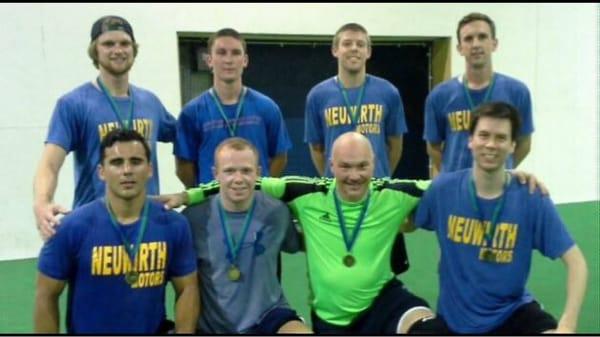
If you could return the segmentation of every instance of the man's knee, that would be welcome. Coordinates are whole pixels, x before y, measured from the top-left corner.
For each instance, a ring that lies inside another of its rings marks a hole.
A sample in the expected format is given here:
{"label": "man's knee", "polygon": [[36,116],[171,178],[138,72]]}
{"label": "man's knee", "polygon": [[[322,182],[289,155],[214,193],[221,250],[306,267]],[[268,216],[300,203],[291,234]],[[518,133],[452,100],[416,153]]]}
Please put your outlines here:
{"label": "man's knee", "polygon": [[304,321],[298,320],[292,320],[287,322],[280,327],[277,332],[279,334],[312,334],[313,332],[309,327],[305,325]]}
{"label": "man's knee", "polygon": [[409,332],[413,325],[421,320],[435,317],[435,314],[431,310],[431,309],[425,306],[415,306],[404,312],[398,322],[396,332],[401,334],[405,334]]}
{"label": "man's knee", "polygon": [[447,335],[451,334],[449,329],[443,320],[438,316],[431,316],[420,319],[416,321],[409,327],[407,332],[408,334],[425,335]]}

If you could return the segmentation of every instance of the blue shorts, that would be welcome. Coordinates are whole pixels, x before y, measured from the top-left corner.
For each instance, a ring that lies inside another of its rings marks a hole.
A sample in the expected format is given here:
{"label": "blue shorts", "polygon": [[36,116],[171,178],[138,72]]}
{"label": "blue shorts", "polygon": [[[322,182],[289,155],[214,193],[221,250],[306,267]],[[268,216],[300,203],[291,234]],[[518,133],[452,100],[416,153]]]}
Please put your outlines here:
{"label": "blue shorts", "polygon": [[356,317],[349,325],[345,326],[333,325],[319,318],[313,310],[311,314],[313,329],[317,334],[341,334],[345,335],[352,334],[387,335],[395,335],[398,323],[403,314],[410,309],[418,306],[429,307],[428,303],[423,299],[414,295],[407,290],[399,280],[392,278],[382,289],[370,307],[365,310]]}
{"label": "blue shorts", "polygon": [[303,321],[297,314],[294,310],[287,308],[278,307],[271,310],[265,315],[261,318],[259,322],[247,331],[243,332],[249,334],[268,335],[272,335],[277,334],[278,330],[285,324],[290,321],[296,320],[302,322]]}

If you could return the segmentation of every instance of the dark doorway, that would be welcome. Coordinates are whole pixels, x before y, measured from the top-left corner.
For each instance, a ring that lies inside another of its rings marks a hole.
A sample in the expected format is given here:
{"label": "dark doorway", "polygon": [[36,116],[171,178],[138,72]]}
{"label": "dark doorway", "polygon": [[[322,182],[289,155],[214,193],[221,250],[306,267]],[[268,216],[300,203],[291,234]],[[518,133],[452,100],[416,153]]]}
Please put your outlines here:
{"label": "dark doorway", "polygon": [[[293,148],[288,154],[288,164],[284,174],[293,175],[317,176],[307,145],[303,142],[304,130],[304,107],[306,94],[316,84],[337,73],[337,62],[331,54],[329,42],[278,42],[247,39],[249,59],[249,65],[244,74],[244,83],[272,98],[280,107],[293,143]],[[428,159],[424,142],[422,138],[424,102],[430,86],[430,64],[431,42],[381,43],[374,42],[372,56],[367,65],[368,73],[387,79],[399,89],[404,105],[406,120],[409,132],[405,134],[402,159],[393,177],[417,179],[428,179]],[[206,46],[206,38],[190,39],[180,39],[180,62],[182,97],[183,105],[211,85],[210,74],[203,65],[200,54]]]}

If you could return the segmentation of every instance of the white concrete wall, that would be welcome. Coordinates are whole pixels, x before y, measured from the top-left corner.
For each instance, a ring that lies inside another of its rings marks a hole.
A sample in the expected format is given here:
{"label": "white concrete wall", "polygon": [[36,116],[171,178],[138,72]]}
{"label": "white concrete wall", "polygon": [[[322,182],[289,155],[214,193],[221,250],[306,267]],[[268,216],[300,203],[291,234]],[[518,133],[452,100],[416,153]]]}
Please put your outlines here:
{"label": "white concrete wall", "polygon": [[[78,85],[95,77],[97,73],[86,53],[91,25],[98,17],[108,14],[121,15],[130,21],[141,48],[131,75],[132,82],[154,91],[176,117],[180,109],[180,97],[177,40],[177,31],[210,32],[229,25],[245,33],[283,34],[331,34],[344,23],[354,21],[364,24],[372,35],[399,36],[452,36],[455,45],[455,24],[466,12],[479,11],[489,14],[497,23],[500,44],[494,59],[495,69],[521,79],[530,86],[533,98],[536,131],[533,140],[533,151],[523,164],[523,168],[535,172],[550,187],[554,200],[559,203],[598,200],[598,141],[597,76],[598,52],[597,5],[593,4],[352,4],[113,4],[0,4],[0,85],[3,109],[0,124],[0,154],[5,159],[0,168],[1,203],[0,208],[0,260],[36,256],[41,243],[36,231],[32,211],[32,177],[43,147],[48,121],[57,98]],[[175,176],[170,144],[159,147],[162,191],[179,191],[181,186]],[[72,160],[70,155],[61,172],[56,200],[64,205],[71,205],[73,185]],[[452,53],[452,75],[460,74],[465,66],[458,54]]]}

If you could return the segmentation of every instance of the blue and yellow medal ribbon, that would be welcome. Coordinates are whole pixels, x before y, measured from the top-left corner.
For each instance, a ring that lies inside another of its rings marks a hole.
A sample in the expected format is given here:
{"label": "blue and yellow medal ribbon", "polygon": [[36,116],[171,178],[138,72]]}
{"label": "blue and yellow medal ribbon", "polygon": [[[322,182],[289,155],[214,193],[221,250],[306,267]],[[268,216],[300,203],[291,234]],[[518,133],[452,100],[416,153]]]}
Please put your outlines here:
{"label": "blue and yellow medal ribbon", "polygon": [[134,103],[133,91],[130,88],[128,91],[131,103],[130,102],[129,117],[124,117],[116,103],[106,87],[100,78],[98,76],[97,81],[101,89],[105,96],[108,100],[115,115],[120,124],[122,129],[129,130],[133,124],[132,119],[133,119]]}
{"label": "blue and yellow medal ribbon", "polygon": [[[126,279],[128,283],[132,284],[136,282],[139,275],[135,269],[137,264],[136,263],[136,259],[139,248],[140,245],[147,227],[149,203],[148,201],[145,202],[144,207],[142,212],[140,228],[136,239],[134,244],[132,245],[123,233],[117,221],[113,211],[108,200],[105,200],[105,203],[110,216],[111,223],[113,227],[119,235],[121,241],[124,246],[125,250],[129,257],[131,264],[132,270],[126,274]],[[134,274],[129,274],[133,270]]]}
{"label": "blue and yellow medal ribbon", "polygon": [[[469,108],[472,113],[474,111],[476,107],[470,94],[470,89],[469,91],[466,75],[463,79],[463,86],[465,97],[469,105]],[[492,73],[492,77],[485,94],[483,100],[479,103],[482,104],[489,100],[495,86],[495,83],[496,75]]]}
{"label": "blue and yellow medal ribbon", "polygon": [[242,230],[239,238],[236,243],[234,239],[228,224],[226,214],[221,202],[220,197],[217,197],[218,208],[222,231],[226,239],[225,241],[226,245],[227,251],[226,257],[231,264],[235,265],[238,255],[252,220],[256,204],[256,198],[253,198],[253,200],[249,210],[247,211]]}
{"label": "blue and yellow medal ribbon", "polygon": [[221,115],[228,129],[229,133],[231,137],[236,137],[236,132],[243,106],[247,89],[247,88],[243,86],[238,99],[238,103],[235,116],[235,120],[232,122],[225,114],[223,106],[213,88],[209,89],[209,93],[213,99],[217,108]]}
{"label": "blue and yellow medal ribbon", "polygon": [[354,105],[354,109],[353,110],[348,97],[347,90],[343,86],[340,79],[336,76],[336,80],[339,89],[342,94],[346,105],[347,112],[350,117],[351,121],[353,125],[357,125],[358,121],[357,112],[360,111],[362,103],[364,92],[367,85],[368,80],[368,76],[366,76],[364,81],[359,90],[359,93]]}
{"label": "blue and yellow medal ribbon", "polygon": [[[338,221],[346,249],[346,250],[349,255],[344,258],[344,263],[349,267],[353,265],[355,260],[351,255],[352,249],[356,241],[365,218],[366,214],[370,201],[370,189],[363,204],[359,217],[350,237],[349,237],[343,212],[341,206],[340,202],[337,196],[337,191],[333,191],[333,195]],[[348,261],[349,256],[350,258]]]}

